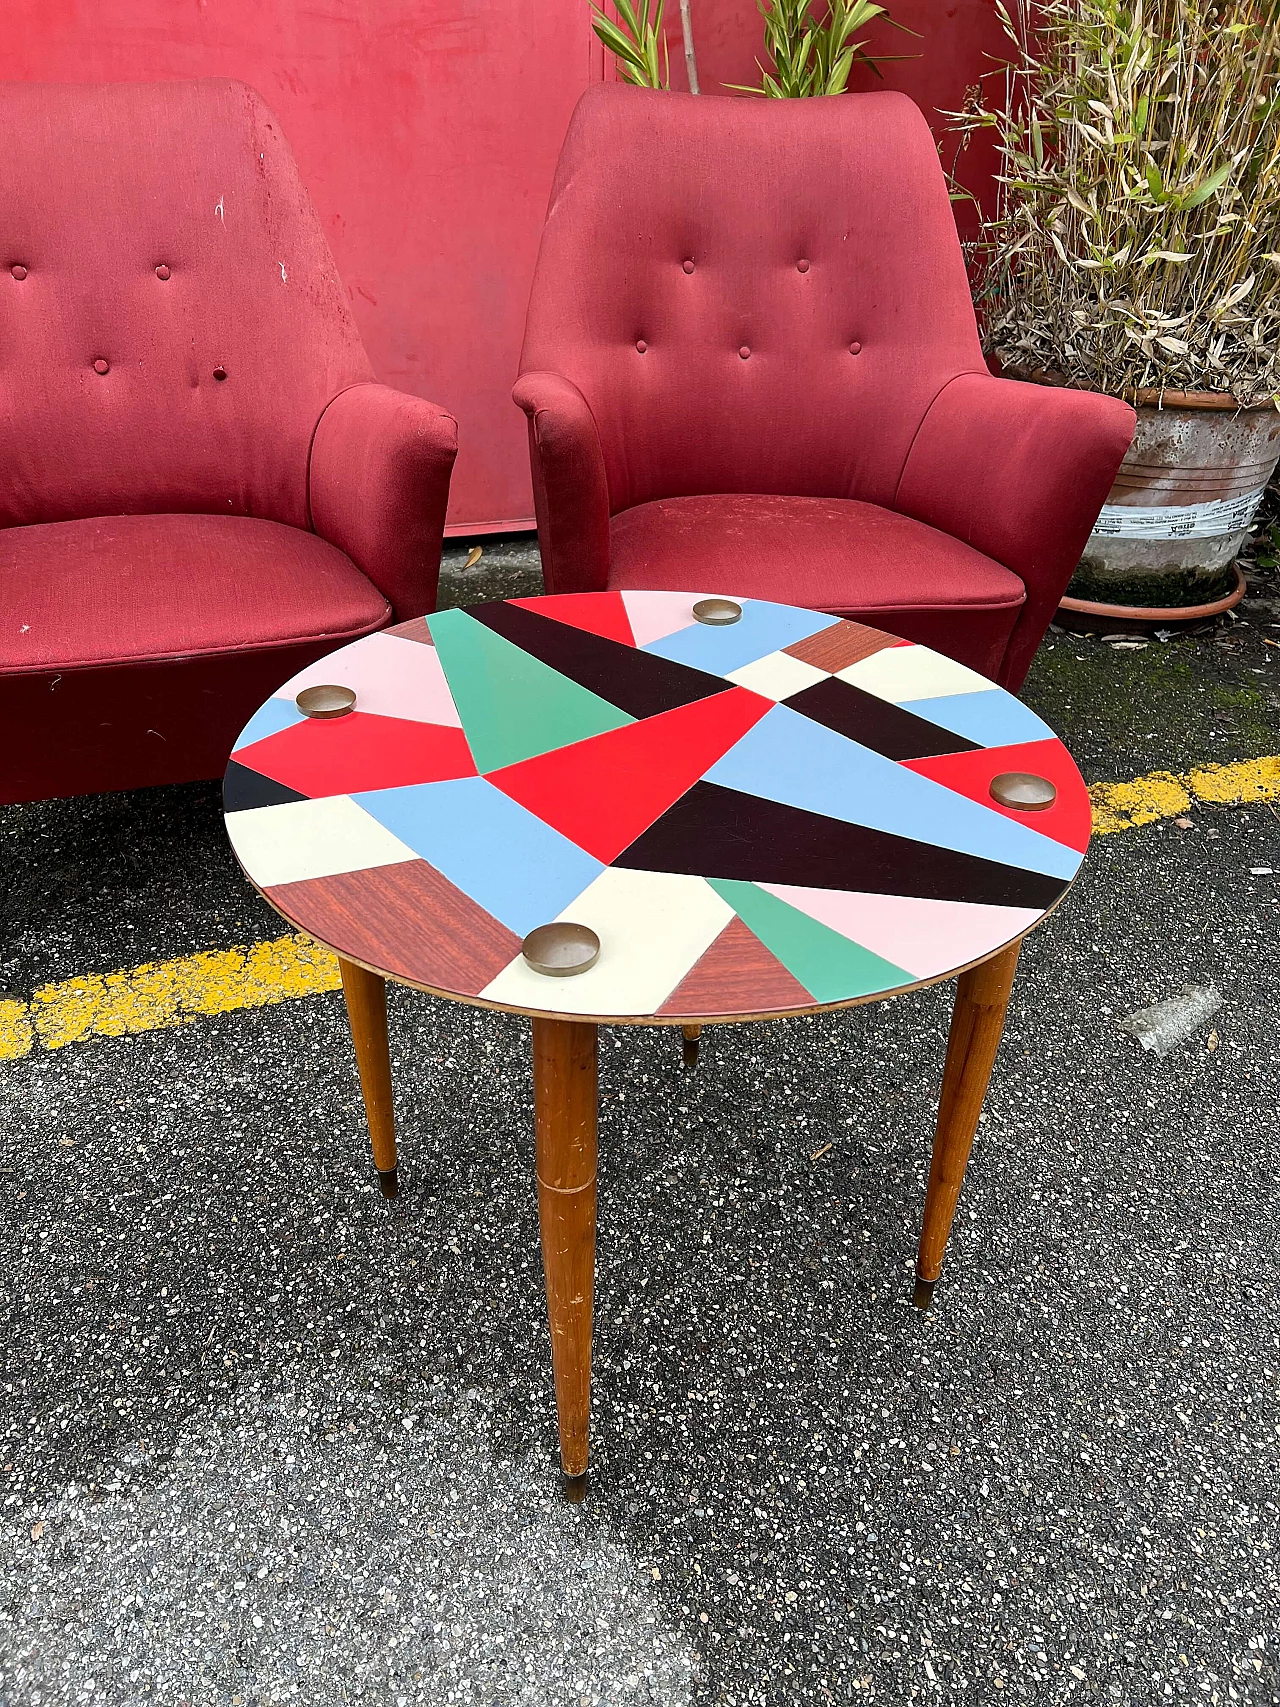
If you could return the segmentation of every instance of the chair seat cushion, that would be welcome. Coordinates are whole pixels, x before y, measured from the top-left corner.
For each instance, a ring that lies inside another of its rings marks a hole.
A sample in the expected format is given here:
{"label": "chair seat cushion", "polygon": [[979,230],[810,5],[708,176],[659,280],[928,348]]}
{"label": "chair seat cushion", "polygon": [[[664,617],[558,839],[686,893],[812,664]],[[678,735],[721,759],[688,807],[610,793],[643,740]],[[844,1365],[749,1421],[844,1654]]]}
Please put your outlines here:
{"label": "chair seat cushion", "polygon": [[863,621],[943,651],[985,674],[994,674],[1026,592],[1019,577],[961,541],[893,511],[863,501],[734,494],[672,498],[651,502],[617,513],[611,521],[609,586],[621,589],[702,590],[789,603]]}
{"label": "chair seat cushion", "polygon": [[391,615],[386,600],[343,553],[316,535],[265,520],[194,513],[107,517],[0,529],[0,585],[9,619],[0,633],[0,672],[88,668],[215,654],[230,654],[323,639],[333,646],[382,626]]}

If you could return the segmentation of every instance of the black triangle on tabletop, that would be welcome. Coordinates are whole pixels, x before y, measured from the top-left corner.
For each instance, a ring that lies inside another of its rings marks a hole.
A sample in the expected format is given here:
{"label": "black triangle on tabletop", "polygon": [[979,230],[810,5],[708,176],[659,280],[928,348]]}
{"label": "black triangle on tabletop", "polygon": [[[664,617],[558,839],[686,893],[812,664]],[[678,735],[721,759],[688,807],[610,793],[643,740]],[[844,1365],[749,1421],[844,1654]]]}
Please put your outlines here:
{"label": "black triangle on tabletop", "polygon": [[952,754],[976,750],[980,744],[942,728],[915,713],[832,676],[788,697],[783,704],[834,731],[895,761]]}
{"label": "black triangle on tabletop", "polygon": [[223,783],[223,810],[228,813],[296,802],[311,798],[233,760],[228,764]]}
{"label": "black triangle on tabletop", "polygon": [[513,603],[497,601],[468,607],[468,614],[531,656],[635,718],[642,719],[731,690],[734,684],[720,677],[567,624]]}
{"label": "black triangle on tabletop", "polygon": [[617,867],[937,900],[1048,909],[1068,886],[1063,880],[804,810],[700,780],[611,863]]}

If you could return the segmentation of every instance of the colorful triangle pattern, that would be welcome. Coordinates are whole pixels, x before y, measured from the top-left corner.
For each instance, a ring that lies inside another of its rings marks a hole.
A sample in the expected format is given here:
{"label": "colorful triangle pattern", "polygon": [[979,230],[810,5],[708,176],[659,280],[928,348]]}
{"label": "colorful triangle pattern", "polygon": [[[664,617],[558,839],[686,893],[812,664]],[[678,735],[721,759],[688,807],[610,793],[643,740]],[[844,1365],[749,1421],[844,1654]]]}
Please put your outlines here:
{"label": "colorful triangle pattern", "polygon": [[[559,600],[554,616],[561,623],[630,646],[637,644],[622,594],[614,591],[577,595]],[[547,603],[544,597],[509,600],[513,607],[540,612]]]}
{"label": "colorful triangle pattern", "polygon": [[[256,712],[237,743],[223,783],[228,825],[243,867],[281,912],[341,953],[423,987],[516,1009],[635,1019],[691,1020],[785,1013],[875,998],[962,969],[1020,938],[1055,905],[1080,866],[1090,831],[1089,795],[1066,749],[1027,707],[969,668],[864,625],[764,601],[743,600],[741,621],[717,629],[694,619],[695,593],[606,592],[494,602],[436,614],[360,640],[298,673]],[[558,919],[591,925],[602,941],[597,964],[576,979],[548,980],[527,967],[519,943],[533,927]],[[989,793],[994,777],[1027,770],[1054,783],[1056,800],[1042,813],[1001,807]],[[329,683],[353,688],[357,705],[345,716],[317,720],[296,707],[301,688]]]}
{"label": "colorful triangle pattern", "polygon": [[[905,767],[1015,821],[1030,824],[1039,834],[1048,836],[1083,854],[1088,846],[1091,830],[1090,800],[1077,770],[1064,745],[1055,738],[903,760]],[[998,774],[1021,771],[1045,777],[1054,784],[1058,794],[1052,804],[1031,816],[1001,805],[991,797],[991,784]]]}
{"label": "colorful triangle pattern", "polygon": [[739,915],[734,916],[657,1010],[660,1017],[696,1014],[705,1017],[746,1012],[753,1001],[766,1011],[802,1010],[813,1005],[815,997],[754,933]]}
{"label": "colorful triangle pattern", "polygon": [[491,773],[491,783],[600,860],[611,863],[771,709],[771,702],[738,687]]}

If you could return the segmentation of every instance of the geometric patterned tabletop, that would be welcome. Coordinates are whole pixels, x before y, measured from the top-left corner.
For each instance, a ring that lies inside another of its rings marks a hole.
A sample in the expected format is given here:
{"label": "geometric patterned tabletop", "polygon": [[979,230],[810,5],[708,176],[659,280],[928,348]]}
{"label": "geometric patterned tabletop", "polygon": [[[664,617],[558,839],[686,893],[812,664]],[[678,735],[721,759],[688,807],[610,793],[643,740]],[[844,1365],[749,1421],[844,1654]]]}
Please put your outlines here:
{"label": "geometric patterned tabletop", "polygon": [[[297,674],[257,711],[238,740],[223,783],[228,835],[247,876],[287,920],[344,956],[409,985],[503,1010],[615,1022],[673,1023],[787,1014],[868,1000],[951,975],[1022,936],[1056,904],[1077,872],[1091,832],[1088,792],[1065,747],[1033,712],[985,678],[931,650],[822,613],[751,599],[730,627],[695,622],[693,593],[608,592],[499,601],[436,613],[360,639]],[[553,919],[591,926],[602,943],[597,963],[579,976],[549,979],[524,963],[522,938]],[[1008,771],[1030,771],[1056,784],[1049,809],[1024,813],[991,800],[991,778]],[[342,684],[357,694],[351,713],[324,721],[302,715],[294,696],[314,684]]]}

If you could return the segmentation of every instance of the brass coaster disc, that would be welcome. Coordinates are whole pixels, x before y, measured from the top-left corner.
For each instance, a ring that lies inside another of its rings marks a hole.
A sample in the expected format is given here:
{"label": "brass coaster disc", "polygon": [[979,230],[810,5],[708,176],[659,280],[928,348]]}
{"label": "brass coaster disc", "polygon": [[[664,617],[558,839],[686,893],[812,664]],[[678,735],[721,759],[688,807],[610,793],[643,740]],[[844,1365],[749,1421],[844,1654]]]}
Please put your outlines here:
{"label": "brass coaster disc", "polygon": [[535,972],[552,977],[566,977],[585,972],[597,961],[601,944],[596,933],[585,925],[564,921],[550,923],[536,928],[523,939],[522,950],[525,961]]}
{"label": "brass coaster disc", "polygon": [[700,600],[693,605],[693,615],[698,622],[708,625],[718,626],[736,623],[742,618],[742,606],[731,599],[717,597]]}
{"label": "brass coaster disc", "polygon": [[1057,798],[1057,789],[1050,780],[1030,773],[1011,772],[997,775],[990,784],[990,796],[1002,806],[1024,811],[1039,811],[1050,807]]}
{"label": "brass coaster disc", "polygon": [[296,697],[295,703],[300,712],[311,718],[328,719],[343,716],[352,711],[356,703],[356,694],[351,688],[334,684],[324,684],[309,687],[301,691]]}

